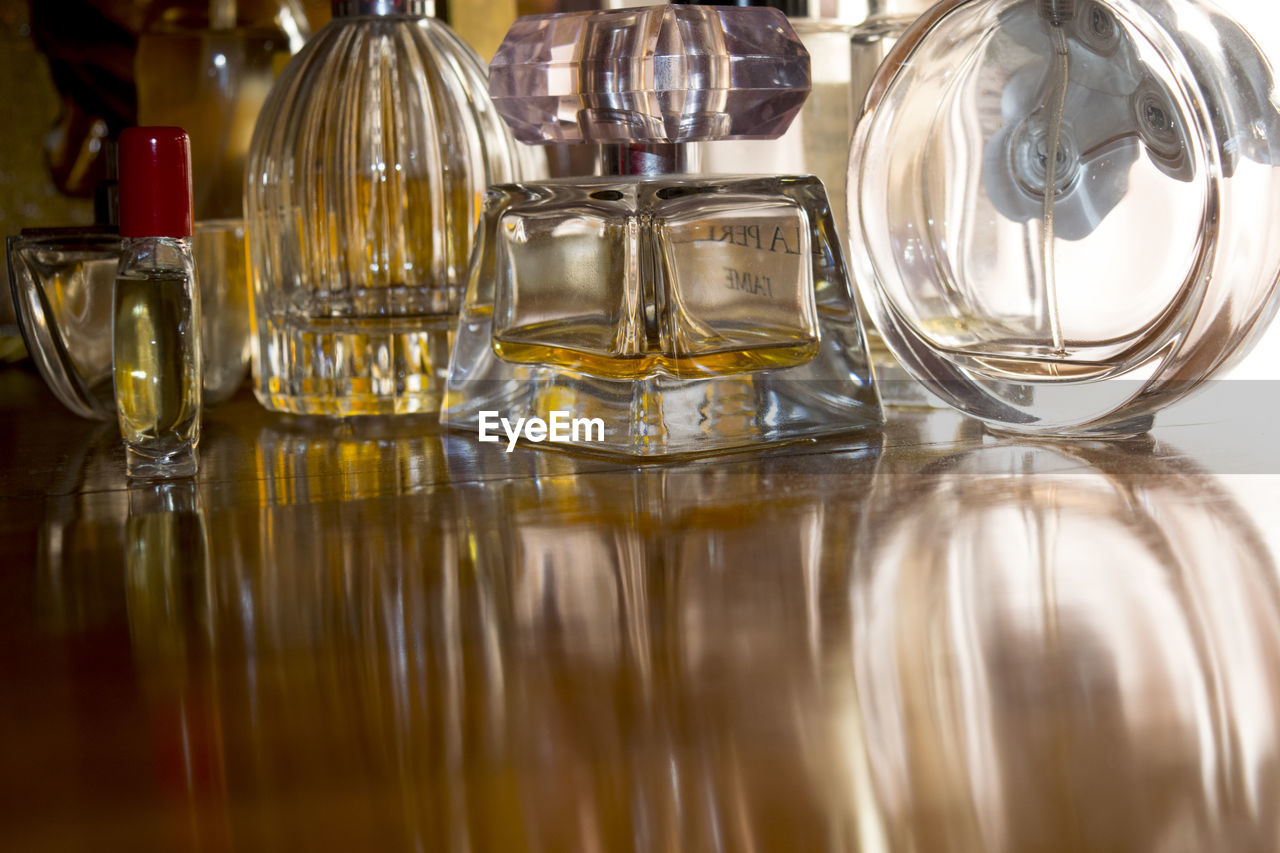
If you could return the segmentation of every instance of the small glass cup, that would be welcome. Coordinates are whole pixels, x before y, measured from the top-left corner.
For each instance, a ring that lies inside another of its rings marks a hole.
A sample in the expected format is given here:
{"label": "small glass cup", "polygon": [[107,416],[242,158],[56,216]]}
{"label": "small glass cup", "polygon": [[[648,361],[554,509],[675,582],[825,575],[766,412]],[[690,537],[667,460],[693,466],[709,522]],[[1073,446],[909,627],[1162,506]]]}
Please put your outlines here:
{"label": "small glass cup", "polygon": [[100,227],[26,230],[7,240],[10,281],[18,323],[30,354],[52,392],[69,410],[82,417],[98,420],[115,419],[112,379],[112,292],[122,241],[118,234]]}
{"label": "small glass cup", "polygon": [[[39,372],[56,397],[74,414],[94,420],[116,419],[111,369],[112,292],[123,239],[112,228],[96,227],[29,229],[7,240],[11,290],[21,332]],[[239,219],[198,222],[192,240],[204,311],[202,325],[204,405],[215,405],[230,398],[241,385],[248,371],[250,326],[243,225]]]}

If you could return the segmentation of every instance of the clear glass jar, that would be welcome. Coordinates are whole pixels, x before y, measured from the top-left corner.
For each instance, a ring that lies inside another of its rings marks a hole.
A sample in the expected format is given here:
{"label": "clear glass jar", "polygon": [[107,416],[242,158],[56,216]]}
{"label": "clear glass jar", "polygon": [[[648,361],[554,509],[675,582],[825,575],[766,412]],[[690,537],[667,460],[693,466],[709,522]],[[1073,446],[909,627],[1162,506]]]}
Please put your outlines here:
{"label": "clear glass jar", "polygon": [[1156,411],[1196,388],[1249,348],[1276,309],[1275,281],[1280,267],[1280,219],[1273,214],[1280,191],[1280,116],[1269,97],[1275,82],[1249,34],[1206,4],[1191,0],[949,0],[926,13],[901,40],[877,75],[851,152],[850,210],[858,285],[880,331],[900,362],[944,401],[994,427],[1037,434],[1133,434],[1149,429]]}
{"label": "clear glass jar", "polygon": [[485,186],[522,177],[516,147],[489,102],[483,69],[473,52],[432,14],[435,4],[421,0],[353,0],[334,4],[335,17],[283,71],[265,106],[249,154],[246,213],[256,335],[253,342],[255,393],[268,409],[298,413],[340,415],[430,412],[438,408],[467,260]]}

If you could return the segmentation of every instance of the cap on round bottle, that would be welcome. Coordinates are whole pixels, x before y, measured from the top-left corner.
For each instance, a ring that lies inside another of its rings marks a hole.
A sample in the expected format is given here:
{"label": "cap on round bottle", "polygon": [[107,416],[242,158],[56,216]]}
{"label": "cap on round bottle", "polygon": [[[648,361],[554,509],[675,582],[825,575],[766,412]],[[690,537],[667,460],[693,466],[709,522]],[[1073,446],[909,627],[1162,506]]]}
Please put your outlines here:
{"label": "cap on round bottle", "polygon": [[124,130],[120,137],[118,155],[120,223],[120,234],[125,237],[161,237],[184,238],[192,235],[192,181],[189,137],[183,129],[174,127],[137,127]]}

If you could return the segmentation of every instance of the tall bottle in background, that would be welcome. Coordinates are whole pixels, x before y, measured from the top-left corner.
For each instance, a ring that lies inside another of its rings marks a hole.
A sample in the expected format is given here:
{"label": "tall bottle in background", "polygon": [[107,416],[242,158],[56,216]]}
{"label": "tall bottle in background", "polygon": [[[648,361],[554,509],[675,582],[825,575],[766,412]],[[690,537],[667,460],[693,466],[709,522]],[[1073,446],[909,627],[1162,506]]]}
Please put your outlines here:
{"label": "tall bottle in background", "polygon": [[[871,83],[882,62],[906,30],[920,15],[934,4],[937,0],[868,0],[868,18],[854,30],[850,48],[850,94],[855,128],[864,106]],[[906,371],[892,353],[865,309],[863,315],[866,324],[869,349],[885,405],[900,407],[941,407],[941,403]],[[833,201],[833,207],[847,200],[847,178],[848,162],[846,153],[840,181],[839,202]],[[843,214],[836,214],[842,223],[842,238],[849,249],[850,232]]]}
{"label": "tall bottle in background", "polygon": [[867,0],[867,17],[854,29],[851,45],[851,97],[853,102],[855,123],[864,106],[868,90],[879,66],[904,32],[917,18],[934,4],[937,0]]}
{"label": "tall bottle in background", "polygon": [[[809,99],[786,134],[775,140],[719,141],[700,144],[700,171],[711,174],[766,173],[787,174],[806,173],[816,175],[825,185],[841,242],[847,253],[850,231],[846,208],[848,148],[872,78],[884,56],[917,15],[932,5],[930,0],[719,0],[720,5],[763,5],[776,7],[785,13],[811,56],[812,88]],[[920,405],[928,400],[922,389],[900,368],[874,328],[867,322],[868,343],[885,404]],[[684,0],[693,5],[717,5],[699,0]]]}
{"label": "tall bottle in background", "polygon": [[255,328],[253,343],[255,393],[267,408],[288,412],[338,416],[438,411],[469,254],[486,186],[520,179],[519,152],[488,98],[484,68],[472,50],[435,16],[433,0],[346,0],[334,3],[334,18],[287,67],[275,87],[255,131],[249,161],[246,207]]}
{"label": "tall bottle in background", "polygon": [[245,262],[243,196],[245,165],[254,125],[275,78],[310,33],[299,0],[210,0],[205,14],[177,6],[163,7],[139,38],[135,64],[140,124],[181,126],[191,134],[195,221],[193,247],[206,307],[220,308],[205,320],[203,335],[205,393],[211,405],[231,396],[245,378],[249,361],[249,292]]}
{"label": "tall bottle in background", "polygon": [[844,205],[849,143],[866,87],[863,83],[860,91],[851,76],[853,61],[851,46],[857,26],[868,17],[868,0],[763,0],[707,2],[684,0],[687,5],[732,5],[771,6],[785,13],[811,58],[811,95],[786,133],[774,140],[709,141],[699,144],[701,171],[712,174],[813,174],[824,183],[843,246],[847,244],[848,227]]}

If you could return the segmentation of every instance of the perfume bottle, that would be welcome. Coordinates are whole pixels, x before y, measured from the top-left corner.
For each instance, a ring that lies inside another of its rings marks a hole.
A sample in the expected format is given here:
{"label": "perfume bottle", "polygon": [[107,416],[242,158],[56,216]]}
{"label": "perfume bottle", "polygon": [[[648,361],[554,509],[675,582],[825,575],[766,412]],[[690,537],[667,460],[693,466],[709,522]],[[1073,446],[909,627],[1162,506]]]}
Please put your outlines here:
{"label": "perfume bottle", "polygon": [[1275,80],[1252,38],[1228,18],[1197,0],[950,0],[925,14],[895,48],[876,78],[850,156],[850,213],[859,287],[881,333],[904,366],[946,402],[996,428],[1039,434],[1120,435],[1145,432],[1158,410],[1195,389],[1247,351],[1276,310],[1280,249],[1280,221],[1272,214],[1280,191],[1280,117],[1271,98]]}
{"label": "perfume bottle", "polygon": [[[699,171],[710,174],[751,172],[770,173],[810,173],[821,179],[829,197],[840,240],[848,258],[847,181],[849,144],[872,77],[888,50],[918,12],[931,5],[932,0],[802,0],[741,0],[718,3],[714,0],[676,0],[696,5],[772,6],[784,12],[811,56],[811,93],[790,128],[776,140],[716,141],[699,144]],[[900,367],[864,313],[863,319],[879,392],[884,403],[893,406],[928,406],[932,397]]]}
{"label": "perfume bottle", "polygon": [[562,446],[639,459],[711,452],[865,429],[880,424],[881,413],[834,223],[821,182],[812,176],[712,177],[682,174],[685,142],[778,136],[800,109],[809,86],[809,57],[781,12],[767,8],[656,6],[614,11],[524,17],[513,26],[490,67],[490,90],[497,108],[521,141],[532,143],[601,143],[615,174],[490,187],[450,370],[443,423],[475,434],[488,414],[545,420],[559,413],[599,424],[600,430],[566,431]]}
{"label": "perfume bottle", "polygon": [[202,395],[201,368],[200,299],[191,251],[192,215],[189,140],[180,128],[126,128],[120,139],[120,231],[124,241],[114,288],[112,340],[114,388],[118,420],[126,445],[127,475],[140,478],[168,478],[194,475],[197,465],[196,450],[200,432]]}
{"label": "perfume bottle", "polygon": [[284,69],[261,113],[250,148],[245,205],[255,333],[252,344],[255,394],[266,407],[285,412],[337,415],[435,412],[438,408],[468,258],[485,185],[521,178],[523,165],[513,140],[488,101],[483,67],[473,53],[434,14],[432,0],[345,0],[333,4],[334,17]]}
{"label": "perfume bottle", "polygon": [[139,36],[135,60],[139,125],[180,126],[188,131],[192,147],[194,230],[192,241],[205,310],[203,332],[205,405],[215,405],[233,395],[249,372],[250,332],[243,212],[246,159],[255,122],[276,76],[311,33],[299,0],[211,0],[198,9],[189,4],[153,3],[152,18]]}

